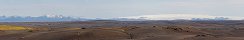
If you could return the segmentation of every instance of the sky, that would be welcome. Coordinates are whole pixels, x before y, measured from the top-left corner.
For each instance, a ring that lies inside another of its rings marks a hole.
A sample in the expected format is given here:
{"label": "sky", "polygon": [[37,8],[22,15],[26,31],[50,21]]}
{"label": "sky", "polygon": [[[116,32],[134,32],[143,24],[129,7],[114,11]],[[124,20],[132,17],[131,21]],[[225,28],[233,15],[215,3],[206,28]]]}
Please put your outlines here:
{"label": "sky", "polygon": [[143,16],[150,15],[159,15],[178,14],[188,14],[192,15],[193,14],[202,15],[221,16],[227,16],[240,17],[244,17],[244,0],[0,0],[0,15],[13,16],[38,16],[52,14],[50,15],[55,15],[74,16],[82,17],[97,18],[107,18],[126,17]]}

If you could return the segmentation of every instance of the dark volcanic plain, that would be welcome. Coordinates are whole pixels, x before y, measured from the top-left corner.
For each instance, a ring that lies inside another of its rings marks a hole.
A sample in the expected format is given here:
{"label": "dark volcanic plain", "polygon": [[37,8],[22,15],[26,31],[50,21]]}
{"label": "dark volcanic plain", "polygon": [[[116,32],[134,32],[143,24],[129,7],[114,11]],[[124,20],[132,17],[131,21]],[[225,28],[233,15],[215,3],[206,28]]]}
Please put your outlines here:
{"label": "dark volcanic plain", "polygon": [[166,21],[84,21],[64,22],[1,22],[0,25],[7,25],[22,26],[26,28],[30,28],[32,29],[20,30],[0,30],[0,40],[244,40],[244,21],[240,20],[217,21],[185,21],[180,20],[168,21],[164,20]]}

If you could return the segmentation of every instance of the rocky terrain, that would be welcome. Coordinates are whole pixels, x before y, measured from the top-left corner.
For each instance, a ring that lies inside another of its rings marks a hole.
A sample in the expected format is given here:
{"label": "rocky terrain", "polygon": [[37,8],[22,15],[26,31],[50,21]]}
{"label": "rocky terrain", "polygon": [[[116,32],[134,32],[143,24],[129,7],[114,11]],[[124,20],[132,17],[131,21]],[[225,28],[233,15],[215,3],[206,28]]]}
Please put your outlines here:
{"label": "rocky terrain", "polygon": [[[243,36],[244,30],[244,21],[240,20],[236,20],[220,21],[194,21],[178,20],[170,21],[164,20],[166,21],[84,21],[64,22],[4,22],[0,23],[0,40],[244,40],[244,34]],[[14,30],[17,29],[19,30]]]}

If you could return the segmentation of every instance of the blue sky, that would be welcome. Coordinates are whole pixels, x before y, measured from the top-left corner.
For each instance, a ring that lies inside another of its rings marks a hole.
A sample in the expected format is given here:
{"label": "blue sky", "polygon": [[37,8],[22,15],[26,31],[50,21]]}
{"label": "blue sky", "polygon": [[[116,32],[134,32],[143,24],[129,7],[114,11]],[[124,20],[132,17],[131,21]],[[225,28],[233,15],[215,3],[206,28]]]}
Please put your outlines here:
{"label": "blue sky", "polygon": [[72,16],[86,17],[95,18],[107,18],[124,17],[131,16],[150,15],[154,15],[173,14],[202,14],[216,16],[239,16],[243,17],[244,15],[244,0],[0,0],[0,15],[13,16],[13,15],[24,16],[39,16],[49,14],[57,15]]}

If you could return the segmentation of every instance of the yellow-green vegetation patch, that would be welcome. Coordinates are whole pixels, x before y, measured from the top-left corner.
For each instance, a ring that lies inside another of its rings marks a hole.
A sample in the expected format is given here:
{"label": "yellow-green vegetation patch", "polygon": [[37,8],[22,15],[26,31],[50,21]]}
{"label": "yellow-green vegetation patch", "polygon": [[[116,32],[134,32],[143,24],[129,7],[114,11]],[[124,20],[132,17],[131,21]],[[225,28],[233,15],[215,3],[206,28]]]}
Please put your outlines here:
{"label": "yellow-green vegetation patch", "polygon": [[65,30],[80,30],[82,28],[65,28]]}
{"label": "yellow-green vegetation patch", "polygon": [[32,28],[22,27],[24,26],[18,26],[6,25],[0,25],[0,30],[27,30]]}

